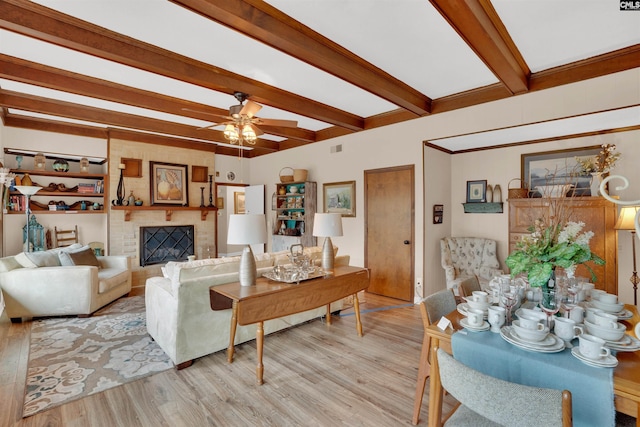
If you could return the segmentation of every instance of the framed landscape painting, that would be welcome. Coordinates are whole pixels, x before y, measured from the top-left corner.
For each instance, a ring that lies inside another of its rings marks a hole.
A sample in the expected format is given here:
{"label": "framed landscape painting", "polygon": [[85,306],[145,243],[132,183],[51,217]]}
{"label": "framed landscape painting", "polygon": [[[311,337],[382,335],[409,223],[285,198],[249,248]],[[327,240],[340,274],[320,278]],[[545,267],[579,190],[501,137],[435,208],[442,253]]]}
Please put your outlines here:
{"label": "framed landscape painting", "polygon": [[582,173],[582,170],[576,158],[591,157],[596,155],[601,151],[601,146],[590,146],[574,149],[569,149],[546,152],[530,153],[521,155],[521,181],[526,184],[530,192],[530,197],[541,197],[541,193],[535,189],[538,186],[573,184],[573,189],[568,192],[567,196],[590,196],[591,175]]}
{"label": "framed landscape painting", "polygon": [[346,181],[344,182],[327,183],[323,184],[324,202],[324,213],[341,213],[343,217],[356,217],[355,202],[355,181]]}

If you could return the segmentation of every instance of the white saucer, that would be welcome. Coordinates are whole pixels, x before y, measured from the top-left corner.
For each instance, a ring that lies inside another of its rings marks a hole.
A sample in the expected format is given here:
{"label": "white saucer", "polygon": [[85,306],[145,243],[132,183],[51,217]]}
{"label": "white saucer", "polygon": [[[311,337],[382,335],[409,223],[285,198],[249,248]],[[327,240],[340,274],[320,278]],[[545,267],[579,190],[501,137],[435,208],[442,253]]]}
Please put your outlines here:
{"label": "white saucer", "polygon": [[500,333],[502,338],[506,341],[515,346],[528,351],[547,353],[555,353],[564,350],[565,346],[564,341],[558,338],[553,334],[549,334],[549,337],[555,341],[554,344],[547,346],[536,345],[535,343],[522,341],[519,337],[515,337],[511,326],[502,326]]}
{"label": "white saucer", "polygon": [[535,341],[527,339],[519,335],[516,329],[512,327],[511,332],[511,338],[516,341],[522,344],[528,345],[532,345],[542,347],[547,347],[555,345],[556,341],[553,335],[547,332],[546,338],[539,341]]}
{"label": "white saucer", "polygon": [[618,316],[618,320],[627,320],[632,318],[633,317],[633,313],[630,310],[624,309],[623,310],[617,313],[614,313]]}
{"label": "white saucer", "polygon": [[581,354],[579,347],[575,347],[571,349],[572,355],[584,363],[591,366],[598,367],[613,367],[617,366],[618,362],[617,358],[613,355],[609,355],[596,360],[588,358]]}
{"label": "white saucer", "polygon": [[632,336],[625,334],[621,340],[617,341],[605,341],[605,346],[613,350],[620,352],[622,351],[633,352],[640,350],[640,340]]}
{"label": "white saucer", "polygon": [[468,319],[464,318],[460,320],[460,324],[465,328],[472,331],[486,331],[490,329],[490,325],[487,321],[483,321],[483,322],[482,326],[472,326],[468,324]]}
{"label": "white saucer", "polygon": [[[469,315],[468,314],[469,307],[467,303],[461,303],[457,305],[457,311],[461,314],[465,316]],[[488,310],[484,310],[484,319],[486,320],[488,317]]]}
{"label": "white saucer", "polygon": [[598,300],[593,300],[595,301],[591,301],[592,306],[596,308],[602,309],[604,311],[612,314],[616,314],[620,313],[624,311],[624,304],[620,303],[613,304],[607,303],[602,302]]}
{"label": "white saucer", "polygon": [[636,338],[640,339],[640,323],[637,323],[635,326],[634,331]]}

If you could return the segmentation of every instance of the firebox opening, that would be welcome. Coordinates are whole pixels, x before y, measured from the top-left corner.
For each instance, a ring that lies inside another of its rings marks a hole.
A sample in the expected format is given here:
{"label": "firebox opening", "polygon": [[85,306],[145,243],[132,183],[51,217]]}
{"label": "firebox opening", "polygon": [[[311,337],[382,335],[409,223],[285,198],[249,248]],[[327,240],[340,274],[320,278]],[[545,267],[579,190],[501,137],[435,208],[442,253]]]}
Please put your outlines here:
{"label": "firebox opening", "polygon": [[194,254],[194,225],[188,226],[140,227],[140,265],[144,266],[163,263],[170,261],[186,261],[188,256]]}

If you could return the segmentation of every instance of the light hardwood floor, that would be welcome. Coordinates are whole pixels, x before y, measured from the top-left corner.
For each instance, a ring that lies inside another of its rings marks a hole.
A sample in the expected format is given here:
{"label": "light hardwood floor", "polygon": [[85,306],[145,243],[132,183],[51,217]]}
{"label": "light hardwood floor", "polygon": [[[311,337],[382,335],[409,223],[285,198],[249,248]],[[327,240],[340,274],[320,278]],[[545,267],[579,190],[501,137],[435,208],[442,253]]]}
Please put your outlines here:
{"label": "light hardwood floor", "polygon": [[[315,320],[266,337],[264,353],[265,384],[259,387],[255,382],[256,341],[237,346],[234,364],[228,364],[224,350],[199,359],[189,368],[179,371],[174,369],[60,406],[25,419],[21,418],[29,340],[29,322],[11,325],[5,315],[0,325],[0,426],[172,426],[385,426],[410,425],[420,351],[423,333],[419,310],[408,303],[366,293],[361,307],[364,337],[357,336],[352,310],[346,310],[328,326],[321,320]],[[427,425],[428,391],[423,401],[420,425]],[[396,305],[405,307],[381,310],[376,309]]]}

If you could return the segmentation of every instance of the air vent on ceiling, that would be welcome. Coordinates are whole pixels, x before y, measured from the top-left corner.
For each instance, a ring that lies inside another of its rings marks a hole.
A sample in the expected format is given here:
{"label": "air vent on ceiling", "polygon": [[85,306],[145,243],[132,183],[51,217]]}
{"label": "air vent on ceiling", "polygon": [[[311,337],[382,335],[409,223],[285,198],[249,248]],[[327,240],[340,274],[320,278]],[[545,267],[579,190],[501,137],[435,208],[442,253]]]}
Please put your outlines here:
{"label": "air vent on ceiling", "polygon": [[330,151],[331,153],[335,153],[342,152],[342,144],[337,144],[339,145],[332,146]]}

